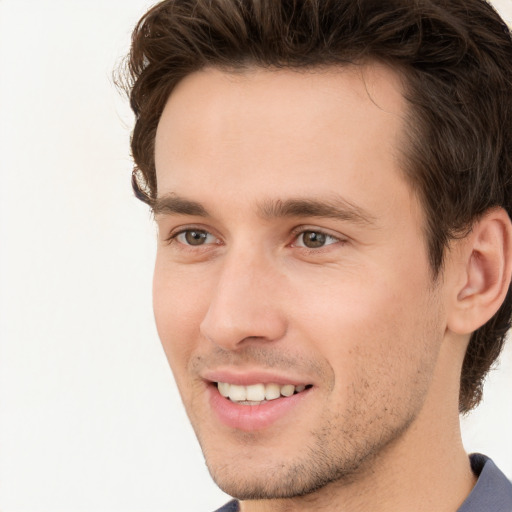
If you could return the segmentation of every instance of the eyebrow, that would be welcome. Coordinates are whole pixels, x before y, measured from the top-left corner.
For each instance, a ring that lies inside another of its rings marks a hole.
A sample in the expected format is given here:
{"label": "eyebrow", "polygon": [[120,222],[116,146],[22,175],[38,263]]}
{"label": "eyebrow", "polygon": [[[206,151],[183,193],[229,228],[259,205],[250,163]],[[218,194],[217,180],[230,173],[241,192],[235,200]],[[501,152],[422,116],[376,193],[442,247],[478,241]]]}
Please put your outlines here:
{"label": "eyebrow", "polygon": [[362,208],[355,205],[340,196],[336,195],[328,199],[293,198],[286,200],[274,200],[264,201],[259,208],[262,218],[269,219],[284,217],[307,217],[330,218],[338,220],[347,221],[357,224],[368,225],[374,224],[376,220],[374,216]]}
{"label": "eyebrow", "polygon": [[169,194],[156,198],[152,206],[153,214],[155,215],[183,215],[205,217],[210,217],[210,215],[201,203],[178,196],[175,194]]}
{"label": "eyebrow", "polygon": [[[266,220],[289,217],[305,217],[328,218],[350,222],[362,225],[371,225],[375,223],[375,217],[362,208],[355,205],[338,195],[333,195],[329,199],[293,198],[285,200],[265,200],[258,205],[258,215]],[[153,215],[179,215],[205,217],[212,217],[201,203],[171,193],[160,197],[155,200],[153,206]]]}

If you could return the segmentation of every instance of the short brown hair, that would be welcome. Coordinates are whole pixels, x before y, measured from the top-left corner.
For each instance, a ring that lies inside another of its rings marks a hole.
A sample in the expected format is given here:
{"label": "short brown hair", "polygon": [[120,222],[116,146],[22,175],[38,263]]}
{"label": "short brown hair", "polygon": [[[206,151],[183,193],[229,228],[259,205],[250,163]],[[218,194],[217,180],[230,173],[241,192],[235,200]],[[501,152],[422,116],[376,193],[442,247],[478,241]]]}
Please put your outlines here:
{"label": "short brown hair", "polygon": [[[426,236],[433,275],[437,277],[442,269],[445,249],[450,238],[464,235],[484,212],[493,207],[503,207],[511,215],[512,169],[512,41],[509,29],[489,4],[480,0],[164,0],[146,13],[133,32],[131,50],[123,78],[136,119],[131,142],[135,164],[132,181],[136,196],[152,206],[157,193],[154,153],[156,129],[165,104],[174,87],[185,76],[207,66],[232,70],[255,66],[277,69],[354,64],[375,59],[400,70],[406,81],[406,98],[410,104],[409,145],[404,149],[406,173],[426,212]],[[494,318],[472,334],[462,367],[459,407],[461,412],[468,412],[481,401],[483,380],[502,349],[512,314],[511,290]]]}

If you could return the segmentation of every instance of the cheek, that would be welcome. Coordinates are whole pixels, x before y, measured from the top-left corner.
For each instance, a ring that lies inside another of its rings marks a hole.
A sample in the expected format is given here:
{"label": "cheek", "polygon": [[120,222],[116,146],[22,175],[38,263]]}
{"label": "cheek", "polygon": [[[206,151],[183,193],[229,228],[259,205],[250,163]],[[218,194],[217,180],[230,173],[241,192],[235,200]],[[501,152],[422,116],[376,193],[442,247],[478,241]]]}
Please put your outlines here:
{"label": "cheek", "polygon": [[426,322],[425,318],[436,314],[434,306],[424,296],[420,300],[417,294],[400,294],[398,288],[391,290],[387,287],[374,284],[368,288],[360,286],[345,287],[345,293],[340,293],[340,289],[327,290],[307,307],[304,303],[297,307],[308,313],[299,324],[311,348],[322,356],[332,370],[333,380],[328,391],[329,408],[323,412],[325,420],[340,427],[349,439],[358,433],[363,437],[375,428],[392,430],[405,418],[412,418],[423,406],[434,371],[442,335],[435,322]]}
{"label": "cheek", "polygon": [[186,365],[199,339],[199,326],[204,315],[206,294],[193,274],[181,272],[178,266],[167,265],[163,257],[157,255],[153,281],[153,308],[157,330],[170,365],[177,378],[186,369]]}
{"label": "cheek", "polygon": [[409,273],[389,268],[387,274],[381,269],[376,273],[367,267],[364,273],[339,274],[319,286],[309,287],[294,295],[293,309],[297,327],[313,349],[319,350],[332,367],[340,385],[356,381],[364,375],[369,379],[395,381],[402,375],[404,379],[414,379],[413,373],[430,351],[435,353],[442,333],[440,322],[430,320],[427,324],[425,318],[439,318],[436,304],[432,297],[429,276]]}

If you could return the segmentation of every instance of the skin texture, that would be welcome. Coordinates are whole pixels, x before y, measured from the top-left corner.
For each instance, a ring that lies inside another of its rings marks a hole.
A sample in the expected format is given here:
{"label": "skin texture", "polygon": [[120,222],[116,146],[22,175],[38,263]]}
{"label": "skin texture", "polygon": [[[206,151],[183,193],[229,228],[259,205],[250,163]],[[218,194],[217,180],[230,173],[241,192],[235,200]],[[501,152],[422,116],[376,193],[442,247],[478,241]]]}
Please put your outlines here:
{"label": "skin texture", "polygon": [[[158,331],[185,405],[213,478],[224,491],[243,500],[242,510],[378,510],[455,511],[475,484],[460,439],[457,405],[460,368],[470,332],[494,308],[494,303],[478,316],[469,302],[486,284],[485,259],[471,260],[480,232],[476,228],[470,238],[453,244],[446,260],[445,276],[434,283],[428,262],[422,209],[400,170],[400,148],[404,146],[403,121],[406,108],[399,77],[385,66],[376,65],[307,71],[252,69],[239,74],[207,69],[186,77],[171,94],[158,127],[155,150],[159,201],[156,209],[159,237],[154,280],[154,309]],[[290,380],[313,385],[303,400],[269,427],[251,431],[227,427],[214,413],[207,397],[212,385],[203,378],[212,370],[244,376],[247,372],[270,371]],[[306,198],[343,209],[338,217],[300,207],[283,215],[279,205]],[[304,231],[326,233],[325,245],[315,248],[305,247]],[[201,230],[204,244],[190,245],[186,230]],[[194,209],[184,202],[165,209],[166,199],[178,197],[197,203]],[[504,221],[498,212],[494,224],[497,240]]]}

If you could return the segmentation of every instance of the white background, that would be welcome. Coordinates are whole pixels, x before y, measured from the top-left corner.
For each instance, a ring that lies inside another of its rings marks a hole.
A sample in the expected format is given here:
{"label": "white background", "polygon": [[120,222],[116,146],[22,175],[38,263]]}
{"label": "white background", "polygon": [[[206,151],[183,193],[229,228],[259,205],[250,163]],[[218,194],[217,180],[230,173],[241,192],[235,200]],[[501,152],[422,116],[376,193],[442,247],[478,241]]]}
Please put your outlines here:
{"label": "white background", "polygon": [[[199,448],[184,413],[154,327],[151,308],[151,283],[155,232],[147,208],[132,197],[128,141],[132,120],[127,103],[116,91],[111,82],[111,70],[128,49],[130,30],[151,2],[135,0],[0,0],[0,497],[1,512],[210,511],[228,500],[209,479]],[[512,353],[510,345],[486,387],[485,403],[463,423],[467,451],[479,450],[492,456],[512,478]],[[495,1],[507,19],[512,20],[512,0]]]}

